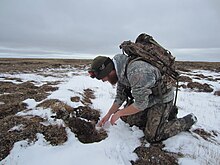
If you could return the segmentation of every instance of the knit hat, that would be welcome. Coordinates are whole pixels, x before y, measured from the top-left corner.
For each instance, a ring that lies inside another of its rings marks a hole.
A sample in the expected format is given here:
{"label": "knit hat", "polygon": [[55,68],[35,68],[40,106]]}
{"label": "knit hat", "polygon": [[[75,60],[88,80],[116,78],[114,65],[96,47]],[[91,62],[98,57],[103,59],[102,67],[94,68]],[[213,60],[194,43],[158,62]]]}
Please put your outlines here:
{"label": "knit hat", "polygon": [[98,56],[92,61],[91,68],[89,70],[90,77],[94,78],[101,79],[105,77],[114,69],[114,65],[112,60],[108,57],[102,56]]}

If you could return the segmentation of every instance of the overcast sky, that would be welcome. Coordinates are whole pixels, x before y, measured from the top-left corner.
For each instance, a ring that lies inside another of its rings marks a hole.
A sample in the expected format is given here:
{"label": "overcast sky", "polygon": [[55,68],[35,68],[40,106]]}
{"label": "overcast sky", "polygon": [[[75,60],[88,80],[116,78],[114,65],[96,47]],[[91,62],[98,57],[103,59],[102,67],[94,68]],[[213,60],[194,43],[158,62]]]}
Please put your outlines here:
{"label": "overcast sky", "polygon": [[190,59],[197,58],[211,58],[220,62],[220,0],[0,0],[0,52],[3,53],[49,54],[57,53],[72,54],[105,54],[112,55],[122,52],[118,47],[121,42],[125,40],[134,40],[140,33],[145,32],[153,36],[159,43],[179,57],[179,59],[184,58]]}

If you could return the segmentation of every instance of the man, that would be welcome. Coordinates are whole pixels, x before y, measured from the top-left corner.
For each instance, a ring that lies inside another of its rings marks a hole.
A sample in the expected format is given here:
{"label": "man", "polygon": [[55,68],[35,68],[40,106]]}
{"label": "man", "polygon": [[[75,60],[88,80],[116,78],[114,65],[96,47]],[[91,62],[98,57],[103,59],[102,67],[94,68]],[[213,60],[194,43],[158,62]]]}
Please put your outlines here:
{"label": "man", "polygon": [[[161,73],[157,68],[150,64],[142,60],[129,60],[129,57],[123,54],[118,54],[113,57],[113,59],[103,56],[99,56],[94,59],[91,65],[89,72],[92,78],[96,78],[103,81],[103,82],[107,81],[113,85],[117,84],[117,93],[114,102],[108,112],[101,120],[97,125],[102,126],[110,119],[110,123],[113,125],[120,118],[131,125],[135,125],[144,131],[145,136],[146,140],[152,143],[161,141],[166,139],[179,133],[179,132],[189,130],[193,124],[197,121],[196,117],[192,113],[182,118],[170,117],[172,113],[173,107],[174,91],[172,88],[168,89],[162,94],[162,98],[157,92],[159,80],[161,79]],[[128,93],[127,89],[131,90],[132,97],[134,98],[133,102],[129,105],[123,108],[119,109],[123,104],[127,98]]]}

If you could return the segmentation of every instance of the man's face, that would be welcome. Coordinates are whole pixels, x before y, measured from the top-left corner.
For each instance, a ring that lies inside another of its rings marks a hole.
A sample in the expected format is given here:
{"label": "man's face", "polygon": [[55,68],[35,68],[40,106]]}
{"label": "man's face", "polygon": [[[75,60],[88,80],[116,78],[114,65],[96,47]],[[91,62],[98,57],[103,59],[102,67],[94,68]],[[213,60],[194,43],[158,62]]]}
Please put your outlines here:
{"label": "man's face", "polygon": [[109,75],[103,78],[102,79],[103,82],[107,81],[113,85],[115,85],[117,83],[118,79],[117,75],[116,74],[115,70],[113,70],[108,74]]}

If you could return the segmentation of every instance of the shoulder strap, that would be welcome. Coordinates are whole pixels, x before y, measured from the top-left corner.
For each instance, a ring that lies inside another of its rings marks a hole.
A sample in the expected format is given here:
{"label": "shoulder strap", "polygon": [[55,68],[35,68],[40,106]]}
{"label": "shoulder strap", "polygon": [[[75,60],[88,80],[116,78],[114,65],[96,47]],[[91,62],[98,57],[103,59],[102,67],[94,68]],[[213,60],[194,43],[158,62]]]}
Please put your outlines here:
{"label": "shoulder strap", "polygon": [[129,64],[139,60],[145,61],[146,62],[142,57],[130,56],[129,55],[128,60],[125,67],[125,76],[127,79],[127,68]]}

